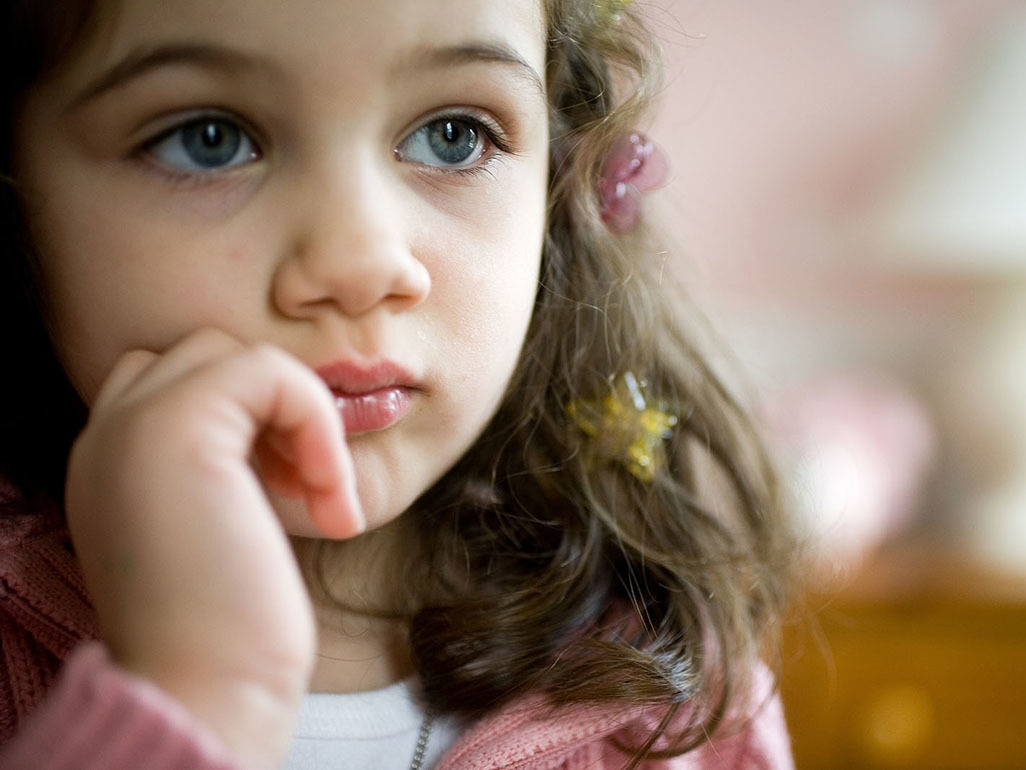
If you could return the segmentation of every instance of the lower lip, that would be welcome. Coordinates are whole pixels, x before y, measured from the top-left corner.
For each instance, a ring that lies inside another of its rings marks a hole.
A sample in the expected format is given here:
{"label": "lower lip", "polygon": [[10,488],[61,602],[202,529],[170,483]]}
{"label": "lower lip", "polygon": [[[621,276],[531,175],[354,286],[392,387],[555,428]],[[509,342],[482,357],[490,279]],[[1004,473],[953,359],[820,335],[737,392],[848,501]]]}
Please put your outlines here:
{"label": "lower lip", "polygon": [[404,387],[389,387],[358,394],[336,394],[336,405],[342,418],[347,436],[386,429],[401,420],[409,410],[411,399],[410,390]]}

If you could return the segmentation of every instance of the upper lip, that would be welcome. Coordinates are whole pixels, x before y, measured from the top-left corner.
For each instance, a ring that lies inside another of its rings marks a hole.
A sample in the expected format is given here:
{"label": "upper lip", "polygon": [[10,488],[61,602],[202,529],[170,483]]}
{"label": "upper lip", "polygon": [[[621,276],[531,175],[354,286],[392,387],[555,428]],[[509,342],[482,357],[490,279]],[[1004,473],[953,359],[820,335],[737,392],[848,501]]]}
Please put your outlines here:
{"label": "upper lip", "polygon": [[342,360],[317,367],[315,371],[333,392],[345,394],[363,394],[390,387],[417,387],[418,383],[416,378],[401,366],[390,361],[361,362]]}

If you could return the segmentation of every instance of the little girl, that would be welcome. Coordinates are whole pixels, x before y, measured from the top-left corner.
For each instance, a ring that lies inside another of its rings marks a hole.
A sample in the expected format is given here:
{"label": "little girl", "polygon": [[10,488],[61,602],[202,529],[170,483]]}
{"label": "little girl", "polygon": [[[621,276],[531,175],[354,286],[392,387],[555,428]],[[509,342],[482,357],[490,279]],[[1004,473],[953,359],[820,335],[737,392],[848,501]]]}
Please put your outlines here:
{"label": "little girl", "polygon": [[0,475],[0,766],[7,768],[449,768],[790,767],[780,707],[759,656],[783,603],[790,553],[770,474],[741,412],[704,363],[661,282],[661,259],[640,225],[640,193],[661,181],[661,156],[634,129],[655,87],[649,39],[628,0],[219,0],[5,0],[1,314],[6,336]]}

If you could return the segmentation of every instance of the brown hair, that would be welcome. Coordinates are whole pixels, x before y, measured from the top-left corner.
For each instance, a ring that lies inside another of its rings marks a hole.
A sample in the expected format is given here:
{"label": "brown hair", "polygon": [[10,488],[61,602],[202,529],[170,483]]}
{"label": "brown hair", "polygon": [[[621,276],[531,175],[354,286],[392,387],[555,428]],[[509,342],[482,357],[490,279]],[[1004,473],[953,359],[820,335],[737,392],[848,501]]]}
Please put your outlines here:
{"label": "brown hair", "polygon": [[20,212],[16,181],[12,179],[12,132],[17,108],[27,88],[63,60],[81,36],[92,13],[91,0],[4,0],[0,5],[0,205],[0,327],[6,331],[4,355],[8,376],[0,377],[0,403],[5,407],[3,435],[0,445],[0,473],[28,494],[46,493],[58,500],[62,498],[65,466],[71,442],[84,423],[86,409],[68,381],[52,347],[46,305],[40,289],[39,273]]}
{"label": "brown hair", "polygon": [[[601,224],[595,191],[601,164],[613,143],[637,125],[659,84],[651,38],[632,6],[612,0],[545,0],[548,28],[547,85],[551,115],[551,187],[541,280],[528,338],[504,402],[475,445],[401,520],[404,536],[420,558],[410,559],[410,640],[430,708],[476,718],[527,692],[543,693],[553,705],[597,702],[665,705],[667,720],[632,751],[636,756],[687,751],[711,735],[747,688],[746,678],[787,598],[791,541],[772,472],[745,413],[712,372],[680,310],[679,298],[658,278],[662,260],[643,228],[630,236],[615,236]],[[668,467],[647,484],[619,464],[604,461],[566,413],[569,402],[603,397],[615,376],[630,372],[648,380],[650,392],[675,407],[681,419],[667,443]],[[20,386],[3,377],[0,403],[15,404],[35,422],[39,456],[26,456],[20,432],[6,430],[0,471],[30,482],[45,464],[62,466],[71,437],[81,424],[81,407],[55,363],[41,321],[33,336],[15,347],[34,374]],[[1,22],[17,59],[5,68],[4,153],[10,153],[10,123],[17,96],[61,57],[92,9],[88,0],[76,4],[75,24],[66,23],[71,2],[6,2]],[[45,317],[31,290],[31,263],[21,239],[13,192],[5,185],[0,291],[25,288],[17,303],[2,299],[4,328],[22,328]],[[39,383],[53,381],[51,398],[68,406],[39,431]],[[688,719],[669,721],[684,703]],[[319,555],[330,559],[330,543]]]}
{"label": "brown hair", "polygon": [[[442,589],[445,600],[427,604],[412,618],[411,637],[428,699],[439,710],[478,716],[517,696],[541,690],[553,705],[586,702],[663,704],[668,718],[634,754],[680,753],[706,740],[749,686],[747,678],[786,602],[793,543],[772,470],[745,412],[721,384],[686,327],[678,295],[660,280],[662,257],[643,232],[626,237],[614,235],[601,223],[596,192],[601,165],[614,142],[635,128],[659,85],[651,39],[632,8],[586,0],[548,1],[548,88],[552,130],[549,217],[539,294],[521,360],[503,404],[477,444],[405,517],[427,566],[418,584]],[[630,372],[647,379],[651,393],[677,407],[681,419],[669,442],[670,466],[649,484],[596,455],[596,444],[580,431],[567,414],[568,403],[605,396],[615,376]],[[688,703],[690,716],[661,737],[679,705]]]}

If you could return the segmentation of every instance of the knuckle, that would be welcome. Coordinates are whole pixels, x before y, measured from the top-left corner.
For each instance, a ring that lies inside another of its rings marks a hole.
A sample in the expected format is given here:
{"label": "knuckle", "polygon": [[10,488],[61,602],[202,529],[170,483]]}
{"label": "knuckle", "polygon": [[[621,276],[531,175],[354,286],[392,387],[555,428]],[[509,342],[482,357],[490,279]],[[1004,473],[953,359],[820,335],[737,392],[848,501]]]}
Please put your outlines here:
{"label": "knuckle", "polygon": [[227,332],[215,327],[204,327],[194,332],[188,339],[194,342],[205,345],[221,346],[235,344],[239,344]]}
{"label": "knuckle", "polygon": [[250,353],[258,360],[264,363],[275,365],[291,365],[291,358],[281,349],[267,342],[257,342],[250,349]]}
{"label": "knuckle", "polygon": [[305,369],[299,361],[282,349],[269,343],[261,342],[255,344],[249,349],[248,354],[257,366],[269,372],[288,374],[292,380],[297,376],[304,377]]}
{"label": "knuckle", "polygon": [[135,369],[150,363],[155,357],[154,353],[140,349],[134,349],[123,353],[114,366],[114,370],[125,369]]}

